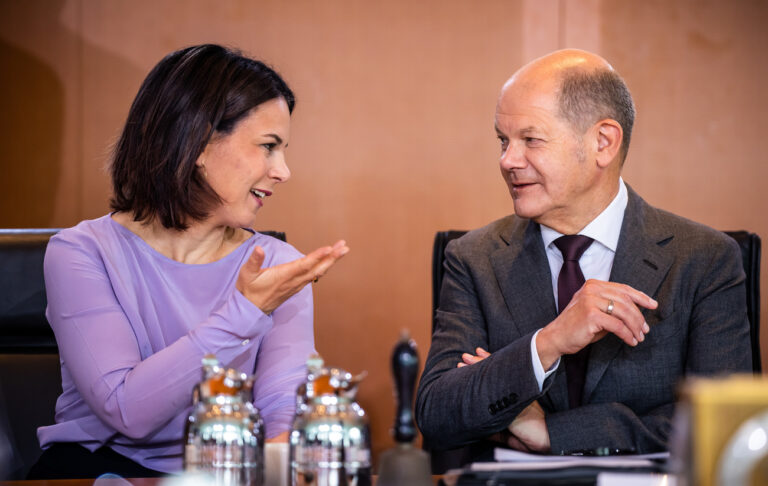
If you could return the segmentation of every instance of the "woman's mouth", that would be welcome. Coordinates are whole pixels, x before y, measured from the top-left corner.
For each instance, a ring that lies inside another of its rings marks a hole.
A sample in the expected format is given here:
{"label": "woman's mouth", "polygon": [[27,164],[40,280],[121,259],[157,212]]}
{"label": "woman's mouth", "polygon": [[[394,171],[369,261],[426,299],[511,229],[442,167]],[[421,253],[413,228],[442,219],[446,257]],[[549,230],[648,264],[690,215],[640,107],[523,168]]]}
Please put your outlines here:
{"label": "woman's mouth", "polygon": [[259,207],[263,206],[263,199],[268,196],[272,195],[272,192],[267,190],[255,189],[251,189],[250,192],[255,198],[259,205]]}

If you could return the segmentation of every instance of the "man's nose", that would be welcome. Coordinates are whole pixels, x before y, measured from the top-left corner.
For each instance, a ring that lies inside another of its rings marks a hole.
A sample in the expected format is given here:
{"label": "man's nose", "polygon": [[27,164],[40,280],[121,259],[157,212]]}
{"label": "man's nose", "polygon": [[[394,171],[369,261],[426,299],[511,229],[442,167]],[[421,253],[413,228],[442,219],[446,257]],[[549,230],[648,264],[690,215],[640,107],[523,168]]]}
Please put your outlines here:
{"label": "man's nose", "polygon": [[524,153],[516,144],[510,143],[503,152],[500,157],[500,167],[504,170],[508,170],[524,168],[527,164]]}

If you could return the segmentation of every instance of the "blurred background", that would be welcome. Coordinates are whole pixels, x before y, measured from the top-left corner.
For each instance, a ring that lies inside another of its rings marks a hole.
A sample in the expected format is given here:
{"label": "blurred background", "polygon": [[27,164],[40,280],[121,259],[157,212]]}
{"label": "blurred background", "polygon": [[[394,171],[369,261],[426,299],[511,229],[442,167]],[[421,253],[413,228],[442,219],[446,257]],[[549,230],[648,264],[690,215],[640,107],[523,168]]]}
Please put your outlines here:
{"label": "blurred background", "polygon": [[[279,188],[259,214],[258,229],[285,230],[289,242],[304,252],[345,237],[353,251],[315,286],[316,346],[328,363],[354,372],[369,371],[358,398],[371,417],[374,455],[393,445],[389,431],[394,419],[393,391],[389,368],[391,350],[403,328],[419,343],[422,365],[430,343],[432,240],[437,230],[476,228],[512,212],[512,203],[498,170],[499,147],[493,129],[494,107],[500,86],[523,63],[564,46],[582,48],[604,55],[625,78],[635,98],[638,114],[624,179],[650,203],[722,230],[747,229],[768,240],[768,198],[764,184],[768,177],[763,129],[768,126],[768,62],[768,0],[483,0],[293,0],[0,0],[0,227],[66,227],[107,213],[110,187],[105,164],[143,76],[167,53],[187,45],[210,42],[235,46],[277,68],[297,94],[288,159],[293,179]],[[768,355],[768,336],[763,332],[763,363]]]}

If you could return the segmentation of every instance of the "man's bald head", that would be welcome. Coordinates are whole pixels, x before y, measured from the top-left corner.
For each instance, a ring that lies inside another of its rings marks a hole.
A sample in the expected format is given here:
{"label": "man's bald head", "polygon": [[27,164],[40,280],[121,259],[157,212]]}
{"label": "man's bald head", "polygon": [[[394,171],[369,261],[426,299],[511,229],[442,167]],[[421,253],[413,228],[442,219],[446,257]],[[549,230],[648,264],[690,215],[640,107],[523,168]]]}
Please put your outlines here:
{"label": "man's bald head", "polygon": [[565,49],[548,54],[529,63],[516,72],[505,84],[502,95],[513,85],[522,85],[530,89],[542,92],[547,91],[556,97],[560,117],[567,120],[576,133],[583,134],[590,127],[599,121],[608,118],[615,120],[621,125],[623,133],[619,162],[623,163],[628,151],[635,115],[635,107],[630,93],[624,81],[607,61],[598,55],[585,51],[573,49]]}

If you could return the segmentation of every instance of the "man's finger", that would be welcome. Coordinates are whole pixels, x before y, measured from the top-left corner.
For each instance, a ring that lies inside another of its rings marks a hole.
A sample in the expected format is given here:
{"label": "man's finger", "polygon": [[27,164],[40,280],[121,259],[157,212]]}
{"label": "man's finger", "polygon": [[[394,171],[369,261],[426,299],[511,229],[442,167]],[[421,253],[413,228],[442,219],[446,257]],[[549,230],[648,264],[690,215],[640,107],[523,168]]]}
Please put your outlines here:
{"label": "man's finger", "polygon": [[474,364],[483,360],[484,359],[473,355],[469,353],[463,353],[462,355],[462,359],[464,363],[469,364]]}
{"label": "man's finger", "polygon": [[639,342],[644,341],[648,327],[642,314],[637,306],[632,300],[627,299],[625,295],[610,295],[605,297],[605,302],[598,302],[597,307],[603,305],[602,312],[609,316],[622,322],[630,331]]}
{"label": "man's finger", "polygon": [[627,344],[634,347],[638,345],[638,340],[628,326],[623,321],[611,317],[611,316],[606,315],[600,319],[599,325],[604,329],[614,334]]}
{"label": "man's finger", "polygon": [[507,444],[511,449],[518,450],[524,452],[532,452],[530,448],[522,441],[515,436],[515,435],[510,433],[507,439]]}
{"label": "man's finger", "polygon": [[624,294],[628,296],[634,303],[644,308],[650,309],[654,309],[658,307],[658,302],[643,292],[635,289],[634,288],[624,284],[621,284],[622,289]]}

